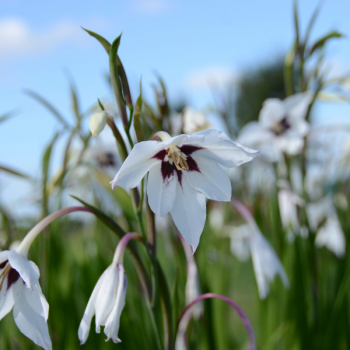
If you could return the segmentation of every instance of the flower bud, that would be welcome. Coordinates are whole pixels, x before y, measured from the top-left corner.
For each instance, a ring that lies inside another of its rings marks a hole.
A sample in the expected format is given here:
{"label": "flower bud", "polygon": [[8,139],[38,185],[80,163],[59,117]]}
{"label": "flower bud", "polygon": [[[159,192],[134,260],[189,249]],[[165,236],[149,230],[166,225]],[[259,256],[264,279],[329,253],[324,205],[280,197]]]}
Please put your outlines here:
{"label": "flower bud", "polygon": [[105,126],[107,121],[108,116],[106,112],[104,111],[100,112],[99,112],[92,115],[89,121],[89,128],[91,132],[93,137],[95,138],[101,133]]}

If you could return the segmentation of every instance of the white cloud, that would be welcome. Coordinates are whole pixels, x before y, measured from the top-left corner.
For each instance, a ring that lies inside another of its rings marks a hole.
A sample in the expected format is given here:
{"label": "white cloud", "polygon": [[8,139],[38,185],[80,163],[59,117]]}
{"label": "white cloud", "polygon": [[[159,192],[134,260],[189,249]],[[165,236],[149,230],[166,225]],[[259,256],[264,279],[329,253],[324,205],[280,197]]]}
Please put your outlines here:
{"label": "white cloud", "polygon": [[134,2],[133,7],[136,11],[144,13],[154,14],[157,13],[161,13],[165,11],[167,9],[168,5],[165,0],[138,0]]}
{"label": "white cloud", "polygon": [[239,73],[232,68],[221,66],[213,66],[194,71],[186,78],[185,82],[187,87],[193,90],[199,90],[206,89],[209,87],[219,87],[226,86],[233,83],[235,83],[240,79]]}
{"label": "white cloud", "polygon": [[53,25],[42,32],[33,31],[24,21],[14,18],[0,20],[0,60],[7,60],[12,58],[31,55],[45,52],[65,42],[80,42],[84,41],[84,34],[79,25],[67,22],[59,22]]}

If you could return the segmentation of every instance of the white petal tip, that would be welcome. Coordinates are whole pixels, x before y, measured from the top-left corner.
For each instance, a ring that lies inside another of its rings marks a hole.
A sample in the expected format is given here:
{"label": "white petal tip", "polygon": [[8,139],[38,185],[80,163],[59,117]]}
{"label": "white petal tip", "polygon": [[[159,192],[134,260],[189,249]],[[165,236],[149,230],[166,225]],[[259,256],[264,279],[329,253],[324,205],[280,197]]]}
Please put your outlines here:
{"label": "white petal tip", "polygon": [[111,181],[110,184],[113,191],[115,187],[114,181]]}

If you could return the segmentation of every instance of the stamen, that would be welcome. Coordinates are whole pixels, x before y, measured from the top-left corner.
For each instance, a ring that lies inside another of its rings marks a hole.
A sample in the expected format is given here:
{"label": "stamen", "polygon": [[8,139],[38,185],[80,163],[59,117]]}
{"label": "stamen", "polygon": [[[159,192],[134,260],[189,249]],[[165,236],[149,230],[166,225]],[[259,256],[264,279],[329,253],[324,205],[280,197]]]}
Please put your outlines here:
{"label": "stamen", "polygon": [[5,268],[0,275],[0,291],[1,291],[3,284],[7,276],[11,269],[11,267],[9,263],[8,263]]}
{"label": "stamen", "polygon": [[180,149],[175,146],[170,146],[168,150],[168,158],[173,160],[174,165],[176,166],[177,170],[181,171],[183,170],[187,170],[190,168],[189,167],[186,161],[186,157],[180,150]]}

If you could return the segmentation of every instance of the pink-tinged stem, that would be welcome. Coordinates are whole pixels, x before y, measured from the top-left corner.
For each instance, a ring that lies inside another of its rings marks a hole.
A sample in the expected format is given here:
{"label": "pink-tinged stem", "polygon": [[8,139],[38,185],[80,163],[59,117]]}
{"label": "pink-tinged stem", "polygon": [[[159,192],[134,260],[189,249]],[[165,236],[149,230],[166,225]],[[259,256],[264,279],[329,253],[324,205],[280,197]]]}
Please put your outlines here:
{"label": "pink-tinged stem", "polygon": [[252,326],[249,319],[242,309],[234,302],[230,299],[229,298],[219,294],[213,293],[207,293],[200,296],[193,301],[188,305],[186,306],[181,315],[178,322],[178,328],[181,321],[190,308],[196,303],[200,301],[205,299],[216,298],[224,301],[227,303],[236,310],[240,317],[247,331],[249,339],[248,350],[256,350],[255,336],[254,333]]}
{"label": "pink-tinged stem", "polygon": [[241,202],[234,198],[231,198],[231,202],[233,205],[240,213],[250,226],[252,230],[252,234],[253,234],[260,231],[256,223],[252,214],[248,209],[248,208],[244,206]]}
{"label": "pink-tinged stem", "polygon": [[29,231],[22,241],[20,245],[16,250],[22,254],[22,255],[27,256],[28,251],[32,243],[41,231],[45,228],[52,222],[58,218],[66,214],[79,211],[92,212],[91,210],[85,207],[81,206],[73,206],[75,207],[70,207],[62,209],[51,214],[46,217],[42,220]]}
{"label": "pink-tinged stem", "polygon": [[137,233],[132,232],[124,235],[120,240],[115,251],[113,262],[117,264],[118,262],[121,263],[123,262],[123,258],[125,250],[130,240],[134,239],[143,242],[141,235],[140,235]]}

